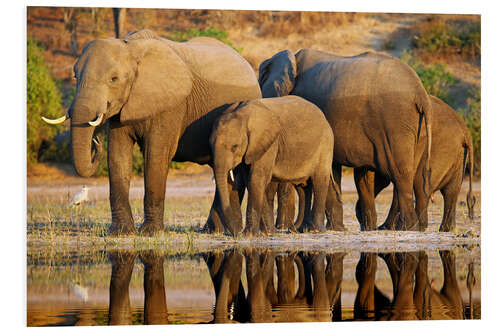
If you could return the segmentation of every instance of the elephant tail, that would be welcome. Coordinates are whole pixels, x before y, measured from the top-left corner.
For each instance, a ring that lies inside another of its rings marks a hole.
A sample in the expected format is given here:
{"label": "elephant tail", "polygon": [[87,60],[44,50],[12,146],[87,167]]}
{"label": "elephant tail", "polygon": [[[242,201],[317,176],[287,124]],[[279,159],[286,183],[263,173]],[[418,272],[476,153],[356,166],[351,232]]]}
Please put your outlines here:
{"label": "elephant tail", "polygon": [[330,171],[330,180],[333,186],[334,190],[339,202],[342,202],[341,191],[339,185],[335,182],[332,171],[331,173]]}
{"label": "elephant tail", "polygon": [[463,178],[465,177],[465,173],[467,161],[468,157],[469,177],[469,187],[467,195],[467,200],[468,214],[469,218],[473,218],[474,212],[474,206],[476,202],[476,199],[473,193],[472,188],[472,184],[473,180],[472,180],[474,168],[474,150],[471,136],[468,130],[465,129],[464,151],[463,168]]}
{"label": "elephant tail", "polygon": [[432,193],[431,184],[431,168],[430,163],[431,157],[432,135],[432,106],[429,95],[425,94],[426,95],[421,104],[417,103],[417,108],[420,114],[419,128],[418,133],[417,140],[418,142],[422,121],[422,117],[424,118],[426,130],[427,140],[427,145],[425,155],[425,166],[423,169],[424,193],[428,199]]}

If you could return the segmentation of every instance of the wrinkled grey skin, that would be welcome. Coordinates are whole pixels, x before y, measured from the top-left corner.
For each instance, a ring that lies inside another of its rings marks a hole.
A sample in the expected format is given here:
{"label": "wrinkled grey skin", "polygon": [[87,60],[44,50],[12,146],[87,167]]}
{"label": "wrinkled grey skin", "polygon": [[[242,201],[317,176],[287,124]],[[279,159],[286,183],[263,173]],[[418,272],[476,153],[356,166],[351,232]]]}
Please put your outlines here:
{"label": "wrinkled grey skin", "polygon": [[[417,226],[417,217],[412,200],[412,185],[415,177],[424,177],[427,185],[430,174],[429,162],[431,139],[432,109],[430,100],[419,78],[411,68],[396,58],[372,53],[365,53],[351,57],[343,57],[311,49],[303,49],[294,55],[289,51],[283,51],[264,61],[259,67],[259,82],[264,97],[284,96],[289,94],[300,96],[314,103],[323,111],[335,134],[335,142],[333,174],[336,181],[340,186],[341,174],[341,165],[353,167],[361,167],[378,172],[392,181],[397,189],[397,199],[401,208],[397,228],[403,230],[414,230]],[[423,175],[416,174],[418,164],[424,159]],[[342,219],[337,217],[334,222],[336,228],[343,229]]]}
{"label": "wrinkled grey skin", "polygon": [[[472,191],[472,180],[474,155],[471,135],[463,121],[451,107],[437,97],[431,96],[434,114],[432,128],[432,157],[430,161],[432,172],[430,183],[431,194],[437,191],[443,193],[444,205],[442,221],[439,231],[448,232],[454,230],[456,223],[455,219],[456,213],[456,205],[461,188],[467,163],[469,168],[469,189],[467,195],[468,217],[473,218],[473,208],[476,201]],[[363,176],[359,177],[357,168],[354,172],[359,199],[356,205],[356,216],[361,224],[366,223],[367,216],[372,216],[376,223],[375,197],[378,193],[389,185],[389,181],[381,175],[368,172]],[[422,178],[416,177],[414,187],[417,214],[419,219],[419,230],[424,232],[427,227],[428,223],[427,211],[429,199],[424,193]],[[394,197],[389,214],[385,222],[379,229],[388,230],[395,230],[398,211],[398,203]],[[419,166],[420,171],[423,167],[422,162]]]}
{"label": "wrinkled grey skin", "polygon": [[[271,181],[288,182],[295,185],[305,185],[312,188],[314,195],[312,231],[324,231],[325,202],[331,178],[331,166],[334,140],[332,131],[323,114],[315,105],[295,96],[287,96],[279,98],[258,99],[242,103],[232,112],[224,114],[215,124],[210,140],[214,157],[214,167],[216,183],[221,199],[224,219],[228,225],[233,220],[227,187],[228,172],[243,162],[248,168],[248,191],[247,224],[244,231],[245,235],[257,235],[260,229],[266,233],[274,233],[273,217],[265,207],[265,191]],[[338,186],[334,184],[337,195],[338,206],[342,206]],[[260,223],[262,216],[264,223]]]}
{"label": "wrinkled grey skin", "polygon": [[[132,167],[132,151],[134,143],[138,142],[144,157],[144,173],[145,191],[144,204],[145,220],[139,231],[150,234],[163,229],[164,204],[166,183],[169,165],[174,156],[179,161],[190,161],[203,164],[211,163],[211,153],[208,141],[213,122],[225,109],[224,105],[261,96],[253,69],[239,54],[225,44],[210,38],[196,38],[184,43],[173,42],[159,37],[148,29],[127,35],[122,39],[101,39],[90,42],[85,48],[74,67],[77,82],[75,99],[69,111],[71,119],[71,143],[74,166],[79,176],[88,177],[94,173],[98,165],[101,149],[98,142],[93,142],[95,128],[87,122],[95,120],[101,112],[105,116],[101,124],[109,123],[109,135],[108,158],[112,223],[109,233],[115,235],[136,233],[129,202],[129,190]],[[212,222],[220,220],[217,216],[217,202],[213,203],[211,212]],[[224,228],[219,224],[213,228],[218,231]],[[238,209],[240,202],[234,202]]]}

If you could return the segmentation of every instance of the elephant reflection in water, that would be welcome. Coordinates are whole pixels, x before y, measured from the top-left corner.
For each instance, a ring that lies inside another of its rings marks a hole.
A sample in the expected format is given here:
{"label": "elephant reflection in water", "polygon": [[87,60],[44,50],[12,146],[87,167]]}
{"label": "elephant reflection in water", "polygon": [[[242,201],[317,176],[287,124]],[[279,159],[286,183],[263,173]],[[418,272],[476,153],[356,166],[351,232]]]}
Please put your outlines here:
{"label": "elephant reflection in water", "polygon": [[246,301],[244,288],[241,280],[243,260],[243,255],[235,250],[223,252],[215,252],[202,254],[209,269],[214,287],[216,298],[216,302],[214,310],[214,323],[239,322],[244,322],[248,321],[248,305]]}
{"label": "elephant reflection in water", "polygon": [[[242,255],[239,251],[233,249],[222,253],[214,253],[203,255],[209,268],[214,286],[216,298],[214,322],[277,322],[310,321],[311,317],[306,315],[312,312],[314,321],[328,321],[341,319],[340,293],[343,269],[343,260],[344,254],[304,253],[277,254],[270,250],[260,250],[254,249],[244,250]],[[243,255],[246,263],[246,275],[248,291],[246,297],[241,278],[243,263]],[[275,262],[277,275],[277,290],[274,281],[274,266]],[[286,305],[303,306],[300,310]],[[297,277],[294,271],[297,266]],[[271,311],[279,307],[279,311]],[[304,312],[304,308],[312,310]],[[298,287],[294,288],[297,280]]]}
{"label": "elephant reflection in water", "polygon": [[[109,257],[112,264],[112,269],[110,285],[109,318],[109,325],[128,325],[132,324],[132,316],[129,293],[129,287],[133,269],[137,253],[133,252],[110,252]],[[139,257],[144,266],[144,324],[168,324],[163,265],[164,257],[151,250],[140,253]]]}
{"label": "elephant reflection in water", "polygon": [[450,251],[439,251],[444,273],[444,283],[440,291],[433,289],[428,277],[428,271],[427,266],[428,258],[424,250],[417,253],[386,253],[378,255],[386,262],[392,281],[393,289],[393,298],[392,302],[378,290],[375,284],[375,275],[377,266],[375,253],[362,253],[356,269],[356,279],[359,286],[356,296],[354,307],[355,319],[399,320],[450,319],[463,319],[462,308],[462,301],[456,277],[455,255]]}

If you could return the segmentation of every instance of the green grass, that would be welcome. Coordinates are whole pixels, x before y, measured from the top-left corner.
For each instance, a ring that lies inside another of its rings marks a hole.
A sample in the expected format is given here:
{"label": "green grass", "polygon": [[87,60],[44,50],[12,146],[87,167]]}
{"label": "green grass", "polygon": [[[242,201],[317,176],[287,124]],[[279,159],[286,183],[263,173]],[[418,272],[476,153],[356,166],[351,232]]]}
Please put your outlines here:
{"label": "green grass", "polygon": [[472,139],[474,148],[474,155],[475,173],[480,175],[481,163],[481,90],[477,88],[472,88],[468,93],[467,104],[464,108],[459,108],[457,111],[463,118],[468,129],[471,134]]}
{"label": "green grass", "polygon": [[447,103],[453,105],[453,100],[450,95],[450,91],[451,87],[460,81],[447,71],[447,65],[436,63],[425,64],[419,57],[415,55],[413,51],[405,50],[401,56],[401,60],[407,63],[411,67],[412,67],[420,78],[424,87],[428,93],[433,95],[441,99]]}
{"label": "green grass", "polygon": [[454,56],[458,56],[464,59],[473,60],[479,59],[481,55],[481,27],[480,22],[474,21],[454,21],[437,18],[431,20],[425,24],[420,24],[417,29],[413,42],[414,48],[419,49],[421,55],[433,58],[437,56],[445,57]]}
{"label": "green grass", "polygon": [[202,30],[197,29],[193,28],[187,30],[181,31],[172,31],[167,37],[167,38],[175,41],[184,42],[196,37],[211,37],[217,39],[233,48],[240,53],[244,50],[241,48],[236,48],[228,37],[227,32],[219,29],[215,27],[209,27],[209,28]]}

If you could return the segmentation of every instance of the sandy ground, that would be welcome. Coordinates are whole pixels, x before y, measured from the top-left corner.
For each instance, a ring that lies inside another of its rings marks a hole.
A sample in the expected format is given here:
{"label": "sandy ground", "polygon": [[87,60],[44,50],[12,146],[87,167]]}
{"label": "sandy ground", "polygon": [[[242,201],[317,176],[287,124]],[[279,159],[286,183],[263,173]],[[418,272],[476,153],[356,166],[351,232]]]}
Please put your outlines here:
{"label": "sandy ground", "polygon": [[[455,232],[447,233],[437,233],[442,217],[442,198],[439,193],[435,193],[435,202],[429,205],[429,226],[426,232],[400,232],[382,231],[360,232],[354,209],[357,196],[352,175],[345,175],[342,182],[345,232],[328,232],[320,234],[290,234],[285,231],[269,237],[246,238],[204,234],[197,231],[202,228],[208,215],[215,188],[210,169],[192,175],[179,173],[167,181],[166,206],[170,213],[165,219],[166,226],[172,231],[152,238],[147,237],[115,238],[102,237],[96,238],[83,236],[69,239],[55,240],[56,247],[64,246],[72,248],[102,247],[111,246],[122,249],[155,247],[162,244],[172,250],[199,251],[233,247],[249,248],[254,247],[264,248],[269,247],[284,250],[288,249],[319,250],[407,251],[441,249],[459,246],[480,246],[481,224],[480,197],[480,183],[475,181],[473,188],[478,201],[475,211],[475,218],[471,221],[466,216],[465,197],[469,183],[464,182],[457,209],[457,226]],[[109,189],[106,180],[97,180],[92,184],[81,178],[79,183],[61,184],[38,183],[27,187],[28,206],[35,204],[40,206],[55,204],[64,206],[83,183],[89,186],[90,205],[99,205],[107,207]],[[392,200],[392,188],[388,187],[380,194],[376,202],[379,225],[384,220]],[[144,192],[142,179],[137,179],[132,182],[130,199],[142,199]],[[29,248],[33,250],[44,248],[45,239],[32,238],[28,235]],[[110,223],[109,209],[104,207],[104,214],[101,210],[95,219]],[[138,227],[142,220],[142,213],[139,211],[134,213]],[[244,200],[242,210],[246,209]]]}

